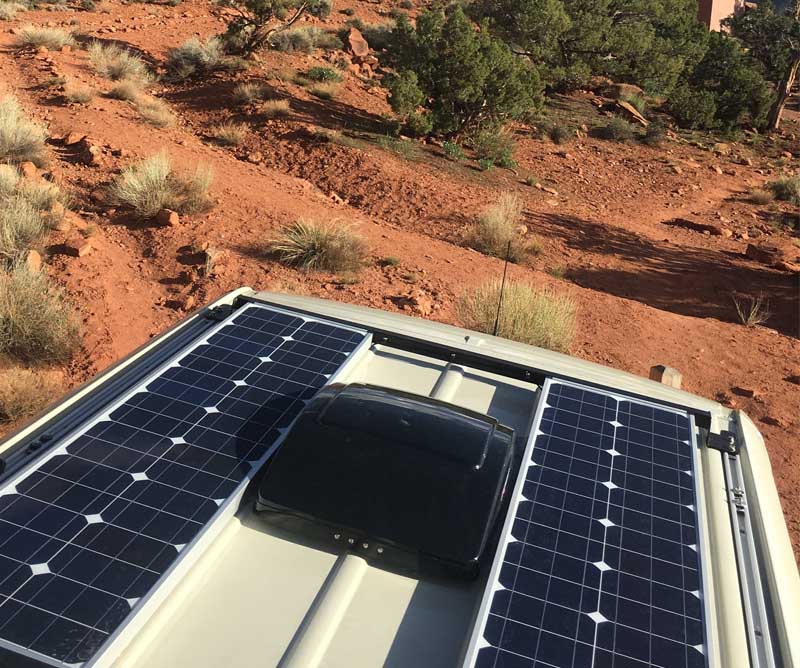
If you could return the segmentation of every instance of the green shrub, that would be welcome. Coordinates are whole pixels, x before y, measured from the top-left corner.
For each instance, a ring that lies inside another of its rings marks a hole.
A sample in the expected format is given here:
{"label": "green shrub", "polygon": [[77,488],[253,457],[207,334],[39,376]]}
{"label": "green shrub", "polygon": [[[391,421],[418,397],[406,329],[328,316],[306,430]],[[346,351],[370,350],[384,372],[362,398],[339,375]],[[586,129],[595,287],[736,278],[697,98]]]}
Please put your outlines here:
{"label": "green shrub", "polygon": [[488,22],[483,24],[480,31],[476,31],[459,4],[455,4],[448,12],[436,9],[421,13],[414,28],[406,18],[399,19],[392,40],[391,61],[398,74],[389,79],[390,102],[395,112],[404,117],[424,107],[430,115],[433,131],[446,134],[475,129],[487,125],[499,125],[507,119],[519,117],[542,102],[542,86],[537,72],[528,62],[515,56],[505,43],[492,37]]}
{"label": "green shrub", "polygon": [[322,224],[311,221],[300,220],[295,223],[283,227],[276,238],[269,243],[268,251],[283,263],[309,270],[321,270],[335,272],[354,271],[362,267],[366,251],[366,246],[363,240],[348,228],[331,224]]}
{"label": "green shrub", "polygon": [[26,118],[16,98],[10,95],[0,98],[0,161],[12,163],[18,163],[29,161],[41,166],[45,164],[47,160],[45,142],[47,134],[44,128]]}
{"label": "green shrub", "polygon": [[765,125],[769,108],[775,97],[763,75],[761,66],[750,53],[745,50],[737,40],[723,33],[712,32],[709,36],[709,47],[705,55],[692,71],[686,81],[677,86],[669,97],[669,110],[683,126],[695,128],[730,130],[747,122],[760,129]]}
{"label": "green shrub", "polygon": [[470,139],[478,160],[491,161],[492,165],[504,168],[513,169],[517,164],[513,157],[516,145],[510,133],[503,128],[487,127],[475,133]]}
{"label": "green shrub", "polygon": [[492,169],[495,165],[493,160],[486,158],[479,158],[477,161],[480,171],[488,171]]}
{"label": "green shrub", "polygon": [[642,140],[645,144],[656,147],[661,145],[666,138],[667,132],[667,127],[661,120],[655,120],[650,123],[647,128],[644,136]]}
{"label": "green shrub", "polygon": [[600,131],[601,136],[606,139],[611,141],[626,142],[631,140],[635,135],[635,131],[633,127],[630,123],[619,117],[615,117],[610,120]]}
{"label": "green shrub", "polygon": [[465,157],[465,154],[462,148],[458,143],[450,141],[445,141],[442,146],[445,156],[449,159],[458,162],[462,161]]}
{"label": "green shrub", "polygon": [[62,291],[51,283],[43,272],[32,272],[23,264],[18,263],[5,271],[0,271],[0,353],[28,362],[54,361],[65,362],[74,354],[80,344],[77,326]]}
{"label": "green shrub", "polygon": [[574,129],[562,124],[556,123],[551,126],[551,127],[548,133],[549,138],[556,144],[561,145],[569,142],[576,137]]}
{"label": "green shrub", "polygon": [[342,79],[341,75],[335,70],[329,67],[315,66],[306,71],[305,77],[313,81],[320,82],[340,82]]}
{"label": "green shrub", "polygon": [[178,47],[169,50],[166,66],[171,77],[175,79],[180,80],[209,73],[221,67],[224,57],[223,42],[217,37],[211,37],[203,41],[195,37],[188,40]]}
{"label": "green shrub", "polygon": [[790,202],[796,205],[800,205],[800,177],[787,177],[775,180],[767,183],[767,187],[776,199]]}
{"label": "green shrub", "polygon": [[[567,353],[574,338],[576,326],[576,306],[568,296],[533,287],[524,283],[509,280],[505,286],[498,325],[498,336],[540,347]],[[493,333],[500,295],[501,281],[494,280],[467,291],[462,297],[457,306],[458,315],[465,328],[487,333]]]}
{"label": "green shrub", "polygon": [[129,207],[138,218],[151,220],[161,209],[169,209],[182,213],[190,214],[210,209],[211,203],[208,193],[213,178],[209,169],[205,167],[198,167],[194,174],[188,177],[179,176],[174,173],[166,153],[159,153],[137,164],[128,167],[112,182],[108,195],[109,203]]}
{"label": "green shrub", "polygon": [[270,47],[275,50],[287,53],[312,53],[315,49],[334,50],[342,47],[342,41],[335,35],[315,27],[307,27],[289,30],[277,33],[270,38]]}

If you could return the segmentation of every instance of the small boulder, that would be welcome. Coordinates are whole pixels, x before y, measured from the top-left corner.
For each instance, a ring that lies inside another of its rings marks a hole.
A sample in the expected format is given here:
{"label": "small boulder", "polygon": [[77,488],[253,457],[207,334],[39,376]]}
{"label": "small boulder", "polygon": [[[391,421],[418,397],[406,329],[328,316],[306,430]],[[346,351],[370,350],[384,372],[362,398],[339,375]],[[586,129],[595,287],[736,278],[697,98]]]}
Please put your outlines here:
{"label": "small boulder", "polygon": [[617,100],[623,97],[632,96],[643,95],[643,90],[639,87],[631,84],[621,83],[615,83],[604,87],[601,91],[604,96]]}
{"label": "small boulder", "polygon": [[64,247],[67,254],[76,257],[82,257],[92,252],[93,248],[89,240],[82,236],[76,235],[71,237],[65,242]]}
{"label": "small boulder", "polygon": [[784,252],[780,247],[768,244],[748,244],[745,254],[747,258],[760,263],[771,266],[775,265],[781,262],[785,261]]}
{"label": "small boulder", "polygon": [[651,367],[649,375],[650,380],[653,380],[677,389],[681,389],[682,380],[682,376],[681,372],[674,368],[663,365],[656,365]]}
{"label": "small boulder", "polygon": [[247,155],[247,161],[254,164],[260,164],[263,160],[263,153],[256,151]]}
{"label": "small boulder", "polygon": [[39,178],[39,171],[35,164],[29,161],[26,161],[19,164],[18,167],[20,173],[24,178],[31,179],[35,179]]}
{"label": "small boulder", "polygon": [[168,209],[161,209],[156,215],[155,222],[160,225],[173,227],[180,224],[180,216],[176,211]]}
{"label": "small boulder", "polygon": [[42,264],[42,259],[41,255],[38,251],[34,250],[29,250],[25,257],[25,263],[28,270],[32,272],[37,272],[41,270]]}
{"label": "small boulder", "polygon": [[364,58],[368,56],[370,51],[370,48],[368,43],[361,32],[356,27],[351,27],[348,37],[348,43],[353,54],[357,58]]}
{"label": "small boulder", "polygon": [[64,145],[68,146],[72,146],[78,144],[86,138],[86,134],[77,132],[69,132],[65,137],[63,141]]}

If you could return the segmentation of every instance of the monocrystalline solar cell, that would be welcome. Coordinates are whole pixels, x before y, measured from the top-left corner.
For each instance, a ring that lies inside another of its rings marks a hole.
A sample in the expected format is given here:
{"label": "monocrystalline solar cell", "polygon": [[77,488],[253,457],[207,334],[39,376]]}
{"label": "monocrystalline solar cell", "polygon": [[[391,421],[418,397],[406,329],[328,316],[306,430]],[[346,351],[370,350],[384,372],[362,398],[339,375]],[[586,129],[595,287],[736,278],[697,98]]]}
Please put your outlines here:
{"label": "monocrystalline solar cell", "polygon": [[91,659],[206,526],[229,497],[251,475],[304,406],[365,339],[366,333],[257,305],[248,305],[238,310],[202,340],[128,394],[106,413],[51,449],[41,460],[0,487],[0,650],[11,649],[58,664],[80,664]]}
{"label": "monocrystalline solar cell", "polygon": [[542,395],[543,406],[520,472],[519,494],[512,501],[465,664],[466,668],[646,668],[699,668],[707,666],[701,566],[697,548],[698,520],[691,421],[687,413],[566,382],[548,381]]}

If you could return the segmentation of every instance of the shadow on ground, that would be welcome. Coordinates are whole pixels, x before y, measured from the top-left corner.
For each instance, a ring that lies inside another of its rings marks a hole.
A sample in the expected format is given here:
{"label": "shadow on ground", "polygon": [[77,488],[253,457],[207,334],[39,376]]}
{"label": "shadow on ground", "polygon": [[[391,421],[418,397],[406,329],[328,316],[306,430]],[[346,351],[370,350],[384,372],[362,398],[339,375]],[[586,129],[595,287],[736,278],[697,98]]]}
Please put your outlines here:
{"label": "shadow on ground", "polygon": [[772,316],[765,324],[787,335],[800,336],[800,280],[797,276],[756,264],[735,253],[712,249],[679,247],[666,242],[655,242],[617,227],[609,226],[568,215],[541,214],[532,216],[541,235],[558,239],[568,248],[587,254],[619,258],[620,268],[584,266],[567,268],[567,277],[579,286],[638,301],[658,309],[694,317],[713,318],[730,322],[739,322],[733,298],[763,295],[768,302]]}

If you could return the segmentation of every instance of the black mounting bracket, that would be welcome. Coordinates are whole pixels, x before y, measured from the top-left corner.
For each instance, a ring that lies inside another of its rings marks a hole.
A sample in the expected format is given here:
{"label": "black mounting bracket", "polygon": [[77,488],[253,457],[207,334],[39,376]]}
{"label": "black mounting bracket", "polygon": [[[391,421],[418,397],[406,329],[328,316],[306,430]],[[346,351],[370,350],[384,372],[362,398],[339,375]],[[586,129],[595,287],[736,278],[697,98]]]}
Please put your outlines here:
{"label": "black mounting bracket", "polygon": [[706,443],[706,447],[728,454],[739,455],[740,445],[733,432],[724,430],[720,434],[708,433]]}

